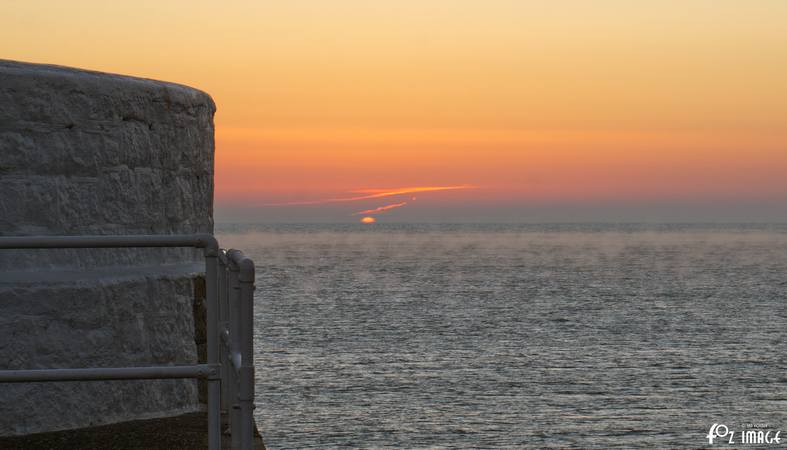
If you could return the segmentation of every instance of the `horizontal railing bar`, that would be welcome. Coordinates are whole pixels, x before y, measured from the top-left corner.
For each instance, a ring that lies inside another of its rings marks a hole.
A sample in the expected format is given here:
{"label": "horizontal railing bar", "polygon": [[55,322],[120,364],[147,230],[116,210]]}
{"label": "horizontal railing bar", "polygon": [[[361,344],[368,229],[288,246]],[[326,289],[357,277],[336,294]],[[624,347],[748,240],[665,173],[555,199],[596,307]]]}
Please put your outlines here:
{"label": "horizontal railing bar", "polygon": [[236,263],[240,263],[242,260],[246,258],[245,254],[240,250],[236,249],[228,249],[226,252],[226,257]]}
{"label": "horizontal railing bar", "polygon": [[0,370],[0,383],[19,382],[91,381],[98,380],[162,379],[181,378],[206,378],[214,374],[215,369],[205,363],[200,365],[178,366],[123,367],[119,368],[95,368],[61,369],[8,370]]}
{"label": "horizontal railing bar", "polygon": [[226,251],[227,258],[232,262],[229,266],[231,270],[235,270],[239,272],[239,282],[247,282],[254,283],[254,262],[241,251],[236,249],[231,249]]}
{"label": "horizontal railing bar", "polygon": [[209,234],[187,234],[185,235],[107,235],[85,236],[18,236],[10,237],[6,236],[0,237],[0,249],[35,249],[58,248],[110,248],[133,247],[175,247],[218,248],[215,238]]}

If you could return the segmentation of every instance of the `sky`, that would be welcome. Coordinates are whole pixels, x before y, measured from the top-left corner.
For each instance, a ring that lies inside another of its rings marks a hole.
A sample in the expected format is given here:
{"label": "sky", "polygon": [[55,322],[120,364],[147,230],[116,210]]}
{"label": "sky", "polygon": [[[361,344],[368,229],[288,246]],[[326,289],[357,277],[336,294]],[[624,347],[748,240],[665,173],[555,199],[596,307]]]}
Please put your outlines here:
{"label": "sky", "polygon": [[217,102],[215,204],[216,222],[356,222],[367,216],[383,222],[664,222],[787,222],[787,0],[671,0],[649,1],[597,0],[369,0],[193,1],[7,1],[0,2],[0,58],[71,66],[177,82],[207,91]]}

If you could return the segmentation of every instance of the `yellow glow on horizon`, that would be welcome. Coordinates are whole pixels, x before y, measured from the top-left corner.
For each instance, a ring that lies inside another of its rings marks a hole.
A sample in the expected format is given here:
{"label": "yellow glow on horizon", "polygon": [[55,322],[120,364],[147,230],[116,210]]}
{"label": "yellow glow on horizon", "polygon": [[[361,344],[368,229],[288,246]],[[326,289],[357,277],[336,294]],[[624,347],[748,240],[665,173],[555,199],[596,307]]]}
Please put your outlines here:
{"label": "yellow glow on horizon", "polygon": [[376,219],[374,217],[368,216],[360,219],[360,222],[366,224],[376,223]]}

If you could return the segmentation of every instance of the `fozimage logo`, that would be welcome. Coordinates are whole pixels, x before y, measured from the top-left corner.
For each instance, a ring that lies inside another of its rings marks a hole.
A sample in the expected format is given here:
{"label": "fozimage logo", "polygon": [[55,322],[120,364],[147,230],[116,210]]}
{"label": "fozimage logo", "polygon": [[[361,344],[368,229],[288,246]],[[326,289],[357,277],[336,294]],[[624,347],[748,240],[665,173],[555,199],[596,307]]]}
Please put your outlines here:
{"label": "fozimage logo", "polygon": [[781,430],[774,430],[770,425],[764,424],[744,424],[739,431],[734,430],[723,424],[714,423],[710,428],[707,437],[709,444],[779,444],[781,440],[780,436]]}

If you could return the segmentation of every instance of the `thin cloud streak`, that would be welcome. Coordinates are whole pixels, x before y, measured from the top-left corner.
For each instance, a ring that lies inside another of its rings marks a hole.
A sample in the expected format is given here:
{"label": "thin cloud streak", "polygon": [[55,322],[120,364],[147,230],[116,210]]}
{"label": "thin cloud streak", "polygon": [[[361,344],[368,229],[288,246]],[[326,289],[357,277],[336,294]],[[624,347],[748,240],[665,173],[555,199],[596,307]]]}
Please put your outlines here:
{"label": "thin cloud streak", "polygon": [[456,186],[440,186],[410,187],[391,190],[370,189],[366,190],[350,191],[360,193],[369,193],[367,195],[317,200],[274,203],[265,204],[260,206],[284,206],[307,205],[312,205],[328,203],[349,202],[393,196],[421,192],[467,189],[472,189],[476,186],[466,185],[458,185]]}
{"label": "thin cloud streak", "polygon": [[367,215],[378,214],[386,211],[392,209],[402,207],[408,204],[407,202],[403,202],[399,203],[382,206],[377,208],[360,211],[352,214],[353,215]]}

